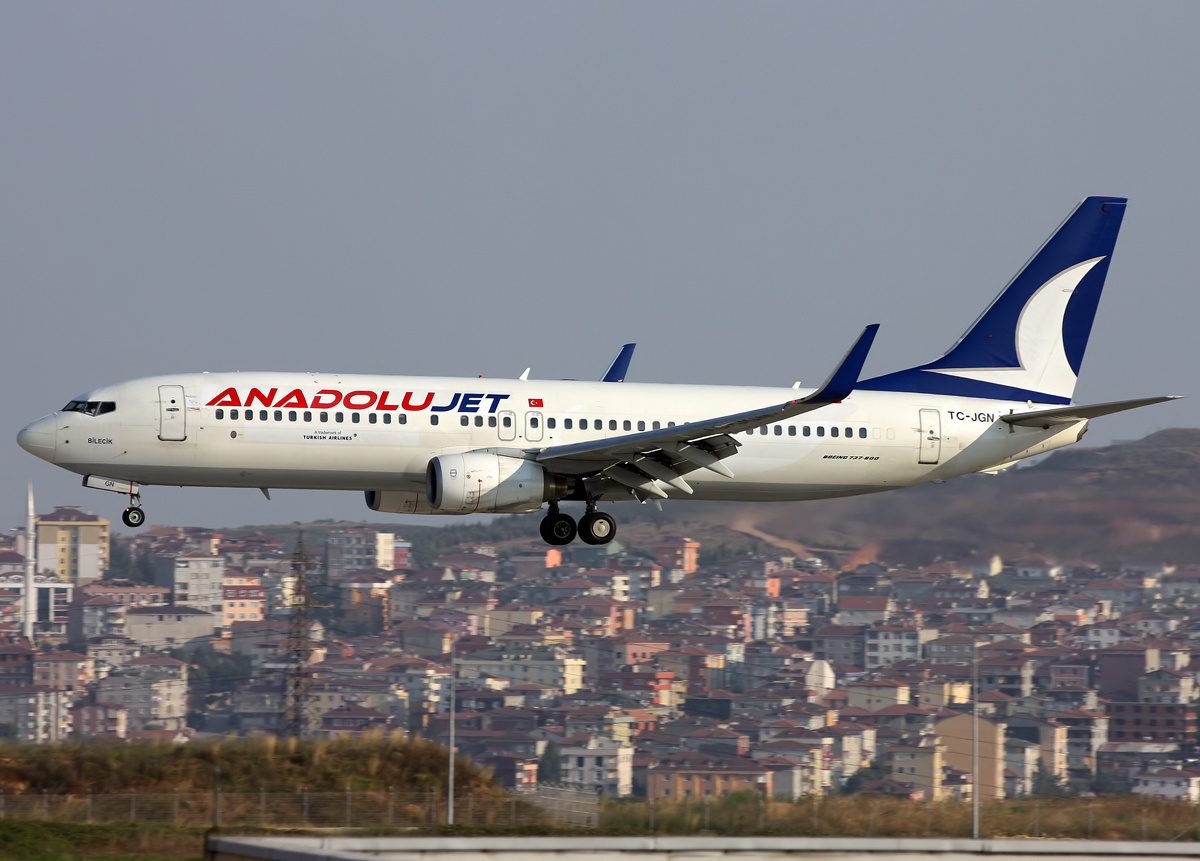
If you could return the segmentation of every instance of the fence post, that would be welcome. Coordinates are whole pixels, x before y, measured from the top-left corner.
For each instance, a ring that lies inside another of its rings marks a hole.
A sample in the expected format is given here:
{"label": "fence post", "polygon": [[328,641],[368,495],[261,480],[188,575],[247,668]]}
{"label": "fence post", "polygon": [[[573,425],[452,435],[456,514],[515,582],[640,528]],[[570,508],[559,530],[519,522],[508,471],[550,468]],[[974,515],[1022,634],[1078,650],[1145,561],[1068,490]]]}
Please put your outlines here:
{"label": "fence post", "polygon": [[[180,790],[178,786],[176,786],[173,791],[172,820],[173,824],[178,824],[179,814],[179,808]],[[90,794],[89,796],[89,802],[90,800]]]}
{"label": "fence post", "polygon": [[430,824],[437,824],[437,803],[436,788],[430,788]]}
{"label": "fence post", "polygon": [[346,827],[351,827],[352,822],[351,789],[350,783],[347,781],[345,795],[346,803]]}
{"label": "fence post", "polygon": [[220,771],[219,766],[215,766],[214,771],[213,794],[213,827],[219,828],[221,824],[221,805],[220,782]]}
{"label": "fence post", "polygon": [[90,786],[87,791],[86,802],[86,822],[90,824],[92,820],[93,802],[93,794]]}
{"label": "fence post", "polygon": [[307,786],[302,786],[301,789],[302,796],[303,822],[306,826],[309,821],[309,803],[307,790]]}
{"label": "fence post", "polygon": [[266,794],[264,785],[260,784],[260,825],[265,826],[266,824]]}
{"label": "fence post", "polygon": [[394,786],[390,785],[388,787],[388,806],[387,823],[389,827],[394,825]]}
{"label": "fence post", "polygon": [[648,830],[650,834],[655,834],[655,806],[654,799],[652,796],[648,801],[647,809],[648,815]]}
{"label": "fence post", "polygon": [[132,788],[130,790],[130,822],[136,821],[136,790]]}

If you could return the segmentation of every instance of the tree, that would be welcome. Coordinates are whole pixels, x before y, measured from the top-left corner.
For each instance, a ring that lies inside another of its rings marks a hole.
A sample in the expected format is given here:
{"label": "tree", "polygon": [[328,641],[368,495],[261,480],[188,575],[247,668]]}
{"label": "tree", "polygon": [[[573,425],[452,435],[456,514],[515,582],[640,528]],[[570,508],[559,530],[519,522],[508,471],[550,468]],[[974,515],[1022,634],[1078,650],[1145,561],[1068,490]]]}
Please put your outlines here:
{"label": "tree", "polygon": [[1071,794],[1063,778],[1045,768],[1041,759],[1039,757],[1033,781],[1031,795],[1037,798],[1054,798],[1065,797]]}
{"label": "tree", "polygon": [[562,759],[560,747],[554,740],[550,740],[547,744],[539,761],[538,772],[539,782],[552,783],[557,783],[562,781]]}

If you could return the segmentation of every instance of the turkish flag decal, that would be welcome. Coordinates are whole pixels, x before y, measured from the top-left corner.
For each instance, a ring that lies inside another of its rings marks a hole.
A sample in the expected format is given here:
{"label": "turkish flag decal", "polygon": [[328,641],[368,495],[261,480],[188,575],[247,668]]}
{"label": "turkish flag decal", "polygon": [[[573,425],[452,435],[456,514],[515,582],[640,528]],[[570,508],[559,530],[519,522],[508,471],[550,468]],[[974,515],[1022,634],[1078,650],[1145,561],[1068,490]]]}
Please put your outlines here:
{"label": "turkish flag decal", "polygon": [[544,406],[543,399],[537,398],[530,398],[528,401],[529,407],[534,408],[541,408]]}

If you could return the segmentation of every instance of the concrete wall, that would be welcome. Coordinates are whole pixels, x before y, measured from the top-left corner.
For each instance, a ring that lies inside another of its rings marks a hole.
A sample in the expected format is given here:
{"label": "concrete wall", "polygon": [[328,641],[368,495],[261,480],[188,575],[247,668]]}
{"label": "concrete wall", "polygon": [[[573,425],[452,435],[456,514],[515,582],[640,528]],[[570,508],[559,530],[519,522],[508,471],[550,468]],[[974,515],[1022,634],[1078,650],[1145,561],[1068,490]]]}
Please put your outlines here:
{"label": "concrete wall", "polygon": [[1200,858],[1200,844],[1124,842],[1017,840],[934,840],[871,838],[830,838],[606,837],[584,838],[542,837],[377,837],[371,838],[231,837],[209,836],[206,841],[207,861],[431,861],[701,861],[831,861],[977,861],[981,855],[995,861],[1063,861],[1068,856],[1125,861],[1158,861]]}

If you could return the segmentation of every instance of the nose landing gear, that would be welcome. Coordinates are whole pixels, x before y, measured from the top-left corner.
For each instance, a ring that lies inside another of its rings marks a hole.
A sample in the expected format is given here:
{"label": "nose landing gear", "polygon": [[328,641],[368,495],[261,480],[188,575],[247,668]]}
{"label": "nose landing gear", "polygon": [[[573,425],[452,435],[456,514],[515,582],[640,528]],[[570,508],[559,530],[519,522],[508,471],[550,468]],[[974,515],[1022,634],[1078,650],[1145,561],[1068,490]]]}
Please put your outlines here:
{"label": "nose landing gear", "polygon": [[137,506],[130,506],[123,511],[122,516],[122,521],[127,527],[136,528],[142,526],[145,521],[145,515],[143,509]]}
{"label": "nose landing gear", "polygon": [[141,526],[145,523],[146,517],[141,505],[140,493],[130,493],[130,505],[122,512],[122,522],[128,527],[133,528],[137,528]]}

